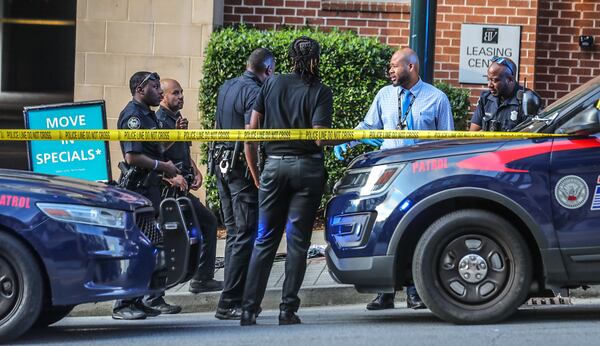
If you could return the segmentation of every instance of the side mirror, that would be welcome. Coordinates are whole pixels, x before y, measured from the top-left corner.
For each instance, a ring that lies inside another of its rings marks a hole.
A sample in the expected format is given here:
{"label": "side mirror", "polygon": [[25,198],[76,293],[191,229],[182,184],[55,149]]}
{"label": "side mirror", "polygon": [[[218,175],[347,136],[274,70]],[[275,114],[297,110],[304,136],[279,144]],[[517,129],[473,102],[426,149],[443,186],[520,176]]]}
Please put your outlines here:
{"label": "side mirror", "polygon": [[570,121],[566,125],[566,126],[559,130],[560,133],[568,134],[573,135],[579,135],[584,136],[600,132],[600,110],[594,107],[590,107],[577,115]]}
{"label": "side mirror", "polygon": [[541,107],[541,99],[539,95],[535,91],[531,90],[525,90],[523,93],[523,99],[522,103],[523,113],[527,116],[533,116],[537,115]]}

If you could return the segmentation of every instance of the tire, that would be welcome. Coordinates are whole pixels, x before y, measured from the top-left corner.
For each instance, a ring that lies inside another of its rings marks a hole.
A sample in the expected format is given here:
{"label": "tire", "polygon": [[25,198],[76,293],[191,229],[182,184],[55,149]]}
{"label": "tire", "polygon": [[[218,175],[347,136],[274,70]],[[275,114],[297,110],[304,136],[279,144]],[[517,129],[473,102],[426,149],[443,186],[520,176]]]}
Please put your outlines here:
{"label": "tire", "polygon": [[412,273],[417,291],[428,308],[436,315],[446,321],[459,324],[482,324],[498,322],[513,314],[527,298],[532,278],[532,261],[526,242],[513,225],[503,218],[488,211],[473,209],[467,209],[450,213],[437,220],[428,228],[419,241],[413,258]]}
{"label": "tire", "polygon": [[61,320],[69,314],[73,309],[76,305],[71,305],[67,306],[52,306],[42,310],[38,318],[34,324],[33,328],[44,328],[57,322]]}
{"label": "tire", "polygon": [[33,254],[18,240],[10,235],[0,231],[0,343],[16,338],[29,330],[38,317],[43,305],[43,282],[39,266]]}

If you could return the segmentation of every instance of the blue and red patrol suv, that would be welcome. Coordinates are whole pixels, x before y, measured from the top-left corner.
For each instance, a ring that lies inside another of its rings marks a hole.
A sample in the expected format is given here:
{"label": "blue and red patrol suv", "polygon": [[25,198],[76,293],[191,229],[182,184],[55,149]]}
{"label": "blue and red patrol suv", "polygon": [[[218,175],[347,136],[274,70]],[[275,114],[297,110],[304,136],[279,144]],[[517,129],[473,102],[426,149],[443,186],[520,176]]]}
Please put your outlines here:
{"label": "blue and red patrol suv", "polygon": [[329,201],[326,212],[327,263],[332,274],[339,282],[353,284],[361,292],[392,292],[413,282],[427,307],[440,318],[455,323],[491,323],[507,318],[529,297],[560,289],[600,283],[600,93],[599,76],[554,103],[522,125],[517,132],[562,133],[571,136],[539,139],[422,142],[414,147],[367,153],[355,159],[335,188],[335,196]]}
{"label": "blue and red patrol suv", "polygon": [[162,234],[157,228],[153,209],[149,201],[140,195],[103,184],[74,179],[38,174],[29,172],[0,169],[0,342],[15,338],[34,326],[43,327],[62,319],[78,304],[141,296],[153,292],[160,281],[165,278],[164,256],[157,246],[161,241]]}

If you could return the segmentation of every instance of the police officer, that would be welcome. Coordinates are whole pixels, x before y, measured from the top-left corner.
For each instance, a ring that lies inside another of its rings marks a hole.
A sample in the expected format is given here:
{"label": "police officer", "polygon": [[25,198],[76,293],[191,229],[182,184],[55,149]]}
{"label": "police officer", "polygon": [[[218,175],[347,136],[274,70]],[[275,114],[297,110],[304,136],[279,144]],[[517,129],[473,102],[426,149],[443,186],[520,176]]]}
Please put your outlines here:
{"label": "police officer", "polygon": [[[213,153],[219,168],[216,168],[217,184],[224,219],[227,230],[227,236],[225,260],[225,285],[218,304],[215,317],[219,319],[239,319],[241,315],[241,308],[242,296],[251,253],[257,227],[258,215],[258,191],[250,176],[243,158],[243,142],[227,142],[216,144]],[[241,76],[226,81],[220,89],[217,100],[216,119],[216,129],[242,129],[249,123],[253,105],[262,84],[275,70],[275,61],[273,55],[268,49],[260,48],[252,52],[247,61],[246,70]]]}
{"label": "police officer", "polygon": [[[167,177],[174,177],[179,171],[171,161],[163,161],[163,150],[172,143],[150,142],[133,142],[121,141],[120,145],[126,163],[133,169],[138,170],[142,173],[134,175],[139,181],[133,183],[130,189],[143,195],[151,201],[157,215],[158,215],[161,199],[161,191],[160,187],[162,178],[161,174]],[[119,129],[139,130],[143,129],[148,130],[160,128],[160,124],[155,114],[149,107],[159,105],[163,95],[160,84],[160,78],[158,74],[144,71],[133,73],[130,79],[130,89],[133,99],[128,103],[120,114],[117,123]],[[132,299],[119,300],[114,303],[112,318],[117,319],[123,319],[127,320],[140,319],[159,315],[161,311],[144,305],[141,297]]]}
{"label": "police officer", "polygon": [[[175,142],[164,154],[165,159],[171,160],[182,172],[173,178],[166,180],[170,185],[178,189],[191,200],[200,225],[200,230],[202,234],[202,242],[199,255],[199,264],[189,286],[190,292],[195,293],[214,291],[221,291],[223,282],[214,280],[216,248],[217,239],[216,235],[217,227],[217,220],[213,213],[204,206],[197,197],[192,194],[188,194],[189,189],[198,190],[202,183],[202,176],[190,154],[190,142]],[[164,95],[156,114],[158,119],[166,129],[188,129],[188,121],[181,115],[180,111],[183,107],[184,103],[183,89],[177,81],[172,79],[162,79],[161,85]],[[165,304],[162,294],[145,301],[147,305],[159,309],[164,313],[177,313],[182,309]]]}
{"label": "police officer", "polygon": [[526,117],[522,109],[522,96],[524,88],[517,83],[516,76],[516,64],[508,58],[500,57],[492,57],[490,66],[487,71],[488,85],[488,91],[482,92],[475,111],[471,120],[470,131],[510,131],[515,127],[526,119]]}
{"label": "police officer", "polygon": [[[322,148],[323,141],[287,141],[283,142],[265,142],[266,163],[259,179],[256,163],[256,142],[246,142],[245,155],[255,184],[259,188],[259,221],[257,237],[251,257],[243,296],[241,325],[255,324],[279,242],[285,230],[287,242],[287,252],[279,320],[280,325],[302,323],[296,313],[300,304],[298,294],[306,269],[306,259],[316,214],[324,189],[326,173]],[[320,45],[314,40],[303,36],[293,41],[288,53],[294,73],[274,76],[266,80],[256,99],[248,128],[255,129],[259,127],[268,129],[305,128],[330,128],[332,123],[333,101],[331,89],[320,82],[319,73]]]}

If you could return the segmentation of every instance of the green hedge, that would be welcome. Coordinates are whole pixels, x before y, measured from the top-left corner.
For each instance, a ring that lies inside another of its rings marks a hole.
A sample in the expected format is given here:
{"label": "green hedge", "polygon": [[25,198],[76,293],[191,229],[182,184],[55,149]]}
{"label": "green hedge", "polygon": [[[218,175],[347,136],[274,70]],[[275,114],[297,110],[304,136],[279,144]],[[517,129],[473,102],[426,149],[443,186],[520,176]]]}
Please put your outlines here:
{"label": "green hedge", "polygon": [[[308,29],[300,30],[287,29],[276,31],[261,31],[242,26],[234,28],[225,28],[213,33],[206,51],[203,72],[204,76],[200,86],[199,107],[203,115],[202,124],[204,128],[213,128],[217,95],[220,85],[226,80],[240,75],[245,69],[245,62],[250,53],[256,48],[263,47],[270,49],[276,57],[276,72],[289,73],[290,66],[287,56],[288,47],[294,39],[302,35],[307,35],[317,40],[322,46],[321,73],[323,83],[332,88],[334,96],[333,128],[353,128],[363,119],[377,91],[389,82],[386,76],[386,70],[393,51],[391,47],[382,44],[374,38],[359,37],[355,33],[334,31],[326,33]],[[334,159],[332,148],[326,148],[326,164],[329,174],[329,186],[333,186],[347,165]],[[452,102],[453,107],[458,107],[465,112],[458,120],[466,118],[466,110],[463,106],[468,104],[468,92],[457,91],[446,84],[444,91],[456,97]],[[213,210],[217,208],[219,201],[213,177],[206,177],[207,203]],[[352,149],[349,156],[354,156],[372,148],[359,146]],[[331,195],[326,193],[324,201]],[[206,153],[206,145],[201,152]],[[205,154],[202,159],[205,163]],[[462,95],[467,95],[465,100]]]}

